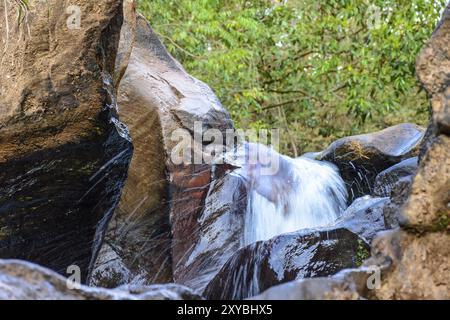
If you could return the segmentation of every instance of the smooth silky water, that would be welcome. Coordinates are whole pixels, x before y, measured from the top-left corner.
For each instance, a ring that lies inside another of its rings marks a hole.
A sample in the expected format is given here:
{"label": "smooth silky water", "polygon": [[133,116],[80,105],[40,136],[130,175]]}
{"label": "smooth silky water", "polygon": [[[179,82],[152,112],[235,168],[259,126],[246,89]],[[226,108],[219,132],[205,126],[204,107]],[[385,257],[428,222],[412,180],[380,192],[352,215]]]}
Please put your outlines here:
{"label": "smooth silky water", "polygon": [[333,224],[347,207],[347,191],[344,183],[336,167],[330,163],[318,161],[303,157],[294,159],[280,154],[271,148],[256,144],[244,144],[245,157],[239,156],[239,169],[235,170],[233,174],[239,176],[245,181],[248,191],[248,205],[245,220],[244,245],[250,244],[262,240],[267,240],[278,235],[303,229],[323,227]]}

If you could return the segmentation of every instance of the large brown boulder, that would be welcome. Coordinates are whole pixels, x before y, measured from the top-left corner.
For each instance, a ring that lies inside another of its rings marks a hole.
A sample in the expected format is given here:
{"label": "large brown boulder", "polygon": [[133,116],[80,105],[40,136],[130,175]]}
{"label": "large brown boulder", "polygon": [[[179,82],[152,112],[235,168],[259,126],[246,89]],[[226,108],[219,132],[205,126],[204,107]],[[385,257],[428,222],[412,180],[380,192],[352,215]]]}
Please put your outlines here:
{"label": "large brown boulder", "polygon": [[365,265],[388,265],[385,271],[379,288],[370,293],[370,297],[381,299],[449,299],[450,295],[450,266],[449,262],[450,252],[450,235],[446,233],[429,233],[422,235],[413,234],[403,231],[391,231],[380,235],[374,242],[372,246],[372,252],[373,258],[367,261]]}
{"label": "large brown boulder", "polygon": [[355,234],[346,229],[331,229],[316,231],[306,230],[278,236],[268,241],[258,242],[243,248],[236,252],[210,283],[204,293],[205,297],[212,299],[241,299],[253,296],[275,285],[298,279],[329,276],[334,274],[345,268],[357,267],[369,253],[367,244]]}
{"label": "large brown boulder", "polygon": [[[450,5],[449,2],[437,29],[417,60],[417,72],[419,79],[431,97],[432,119],[424,146],[424,151],[418,171],[413,182],[410,195],[401,213],[401,226],[410,233],[404,233],[396,236],[403,252],[399,257],[400,261],[399,265],[390,272],[387,279],[377,293],[377,297],[384,298],[397,297],[407,299],[423,298],[430,299],[450,299],[450,233],[450,132],[449,127],[450,111],[449,107],[450,97]],[[392,240],[388,239],[379,239],[378,245],[374,249],[376,253],[391,247]]]}
{"label": "large brown boulder", "polygon": [[450,220],[450,137],[442,134],[434,139],[423,159],[413,183],[411,191],[411,195],[402,214],[403,218],[403,226],[421,231],[425,230],[436,231],[449,230]]}
{"label": "large brown boulder", "polygon": [[449,104],[450,90],[449,86],[450,80],[449,76],[450,70],[450,48],[449,44],[450,36],[450,11],[448,3],[447,7],[438,26],[431,39],[423,49],[418,57],[416,64],[416,70],[419,80],[425,88],[431,97],[432,117],[431,127],[433,127],[432,132],[436,135],[443,134],[450,135],[450,110]]}
{"label": "large brown boulder", "polygon": [[[125,180],[132,148],[126,127],[118,120],[112,77],[122,21],[121,0],[89,1],[49,1],[29,1],[26,19],[19,25],[16,20],[19,8],[16,1],[5,1],[0,3],[0,34],[2,38],[0,68],[0,258],[18,258],[36,262],[64,274],[69,265],[80,266],[83,280],[87,276],[100,246],[107,224],[120,197],[121,189]],[[81,25],[71,23],[78,10],[82,15]],[[70,5],[77,5],[76,9],[67,10]]]}
{"label": "large brown boulder", "polygon": [[381,172],[402,161],[418,154],[420,145],[424,134],[424,129],[414,124],[405,123],[390,127],[379,132],[342,138],[333,143],[317,157],[320,160],[328,161],[334,163],[339,169],[340,173],[346,184],[351,201],[357,198],[368,194],[372,194],[376,177]]}
{"label": "large brown boulder", "polygon": [[[238,178],[228,175],[228,166],[193,162],[174,163],[171,156],[178,146],[179,141],[173,138],[175,132],[184,132],[193,143],[192,150],[202,153],[202,141],[194,141],[194,135],[198,134],[195,122],[199,123],[202,130],[213,128],[224,134],[227,129],[234,129],[230,117],[208,86],[187,74],[180,64],[170,56],[142,15],[138,17],[136,23],[135,40],[131,41],[124,37],[125,41],[134,43],[127,67],[118,90],[118,99],[121,117],[130,129],[135,149],[123,195],[107,234],[105,244],[99,257],[95,271],[91,279],[91,284],[111,287],[126,283],[176,282],[189,285],[200,291],[234,251],[240,246],[242,217],[246,204],[245,192]],[[224,141],[216,141],[220,146]]]}
{"label": "large brown boulder", "polygon": [[419,230],[449,230],[450,220],[450,106],[450,4],[448,4],[441,21],[436,31],[417,59],[417,74],[420,81],[431,97],[432,119],[423,148],[425,153],[421,158],[421,163],[413,184],[410,197],[403,212],[405,226]]}

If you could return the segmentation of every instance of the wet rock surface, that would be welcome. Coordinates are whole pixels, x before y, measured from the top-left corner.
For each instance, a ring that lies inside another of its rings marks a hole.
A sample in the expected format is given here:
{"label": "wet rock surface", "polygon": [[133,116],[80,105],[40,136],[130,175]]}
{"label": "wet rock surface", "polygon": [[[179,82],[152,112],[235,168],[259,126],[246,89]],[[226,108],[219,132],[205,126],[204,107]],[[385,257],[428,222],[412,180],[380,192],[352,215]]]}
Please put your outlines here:
{"label": "wet rock surface", "polygon": [[254,297],[249,300],[358,300],[367,295],[367,282],[368,278],[373,271],[364,267],[357,269],[346,269],[331,277],[326,277],[303,279],[282,284],[273,287]]}
{"label": "wet rock surface", "polygon": [[[145,90],[145,82],[140,83],[137,70],[133,69],[136,57],[131,54],[135,40],[130,39],[136,37],[136,14],[134,10],[125,6],[126,17],[125,24],[121,37],[120,56],[116,62],[116,72],[117,77],[124,71],[117,70],[124,67],[124,60],[131,59],[131,63],[118,90],[118,101],[121,119],[128,127],[133,140],[134,150],[128,173],[128,177],[123,189],[122,196],[111,221],[93,273],[90,279],[90,285],[112,288],[125,284],[144,284],[172,282],[171,239],[171,231],[169,215],[169,183],[167,175],[166,158],[161,123],[157,111],[157,107],[146,98],[141,95],[139,90]],[[138,38],[138,45],[143,45],[142,39]],[[144,32],[140,27],[139,32]],[[151,91],[150,85],[147,90]]]}
{"label": "wet rock surface", "polygon": [[9,32],[9,40],[0,44],[2,55],[0,63],[0,180],[0,258],[17,258],[36,262],[64,274],[68,266],[77,264],[81,269],[83,282],[89,272],[102,240],[108,222],[118,201],[126,176],[132,148],[125,126],[118,120],[113,87],[112,76],[122,20],[120,0],[109,0],[98,3],[83,1],[78,5],[85,14],[82,27],[76,30],[69,29],[63,18],[66,7],[64,2],[51,0],[46,2],[30,2],[28,26],[12,24],[10,30],[5,30],[6,19],[17,16],[18,5],[13,5],[8,1],[0,4],[0,11],[7,14],[0,16],[0,35]]}
{"label": "wet rock surface", "polygon": [[244,184],[239,178],[227,174],[221,178],[215,179],[209,195],[206,200],[204,209],[199,220],[199,224],[201,228],[199,235],[199,240],[188,257],[186,265],[179,274],[177,278],[180,282],[201,292],[214,277],[220,269],[238,249],[242,247],[243,243],[244,216],[247,206],[246,190]]}
{"label": "wet rock surface", "polygon": [[16,260],[0,260],[0,300],[198,300],[202,298],[188,288],[180,285],[171,284],[163,285],[141,286],[125,286],[115,289],[94,288],[85,286],[76,286],[71,282],[68,283],[67,279],[50,270],[28,262]]}
{"label": "wet rock surface", "polygon": [[260,300],[282,299],[297,300],[336,299],[340,300],[361,299],[403,300],[410,299],[449,299],[449,275],[448,271],[449,265],[448,261],[449,249],[448,245],[449,235],[444,233],[430,233],[420,237],[398,229],[380,233],[372,245],[372,257],[364,262],[363,266],[357,269],[345,270],[329,278],[303,279],[274,287],[253,298]]}
{"label": "wet rock surface", "polygon": [[450,226],[450,129],[450,45],[450,4],[448,4],[437,29],[428,43],[422,51],[417,60],[416,71],[419,79],[431,98],[432,119],[423,148],[423,152],[417,174],[412,185],[411,194],[402,213],[403,218],[403,226],[421,231],[440,231],[449,230]]}
{"label": "wet rock surface", "polygon": [[414,157],[403,161],[385,170],[378,175],[375,180],[374,191],[373,190],[374,196],[381,197],[390,197],[392,191],[396,186],[399,183],[403,181],[412,181],[413,177],[417,171],[418,165],[418,157]]}
{"label": "wet rock surface", "polygon": [[386,228],[389,229],[395,228],[399,226],[400,221],[402,218],[400,214],[404,205],[408,199],[411,191],[412,177],[410,178],[406,177],[399,180],[395,185],[391,192],[390,200],[388,204],[384,207],[383,211],[385,222]]}
{"label": "wet rock surface", "polygon": [[368,134],[343,138],[333,143],[318,157],[320,160],[332,162],[337,165],[344,180],[346,182],[351,202],[355,199],[368,194],[372,194],[376,177],[381,172],[402,161],[418,154],[420,143],[424,134],[424,130],[419,126],[412,124],[401,124],[396,126],[385,129],[379,132]]}
{"label": "wet rock surface", "polygon": [[353,203],[342,215],[333,226],[336,228],[346,228],[356,234],[357,234],[363,238],[369,243],[379,231],[385,230],[386,228],[384,213],[385,208],[390,202],[390,198],[373,198],[369,196],[367,196],[356,199]]}
{"label": "wet rock surface", "polygon": [[368,245],[358,236],[346,229],[329,229],[331,230],[311,231],[306,230],[279,236],[264,242],[258,242],[241,249],[233,255],[207,287],[204,293],[205,297],[211,299],[241,299],[253,296],[275,285],[298,279],[328,276],[336,273],[343,269],[355,267],[361,262],[358,257],[368,255]]}

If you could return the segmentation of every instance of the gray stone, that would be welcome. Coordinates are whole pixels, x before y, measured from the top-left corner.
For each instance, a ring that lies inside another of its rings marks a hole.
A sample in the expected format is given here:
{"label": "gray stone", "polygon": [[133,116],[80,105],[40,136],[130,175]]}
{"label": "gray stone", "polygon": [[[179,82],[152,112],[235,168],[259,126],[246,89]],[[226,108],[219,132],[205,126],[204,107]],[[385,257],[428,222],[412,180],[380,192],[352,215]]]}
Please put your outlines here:
{"label": "gray stone", "polygon": [[83,285],[76,286],[65,278],[50,270],[28,262],[16,260],[0,260],[0,300],[198,300],[202,298],[196,294],[189,288],[176,284],[144,286],[126,286],[115,289],[108,289],[88,287]]}
{"label": "gray stone", "polygon": [[418,165],[418,157],[414,157],[403,161],[385,170],[378,175],[375,180],[374,190],[373,194],[377,197],[390,197],[392,190],[399,181],[404,180],[412,180],[412,176],[416,173]]}
{"label": "gray stone", "polygon": [[390,198],[373,198],[369,196],[366,196],[361,198],[356,199],[352,205],[346,210],[334,225],[335,228],[345,228],[362,237],[368,242],[370,243],[373,238],[378,232],[386,229],[384,214],[384,209],[390,202]]}

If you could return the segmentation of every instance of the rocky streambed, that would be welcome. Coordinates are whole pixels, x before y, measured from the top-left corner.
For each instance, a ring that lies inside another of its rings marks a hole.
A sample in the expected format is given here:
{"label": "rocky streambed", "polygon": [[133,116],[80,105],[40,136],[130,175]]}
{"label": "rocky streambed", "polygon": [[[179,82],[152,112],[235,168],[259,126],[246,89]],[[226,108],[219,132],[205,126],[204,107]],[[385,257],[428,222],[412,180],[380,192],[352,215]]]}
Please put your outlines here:
{"label": "rocky streambed", "polygon": [[[86,18],[80,30],[69,30],[58,13],[65,11],[62,1],[48,0],[54,15],[43,14],[42,3],[30,3],[29,37],[20,26],[5,31],[4,15],[0,15],[0,33],[9,32],[10,42],[0,47],[4,54],[0,64],[0,285],[0,299],[241,299],[254,297],[262,299],[372,299],[449,298],[450,148],[449,142],[450,6],[444,13],[441,23],[417,60],[417,75],[430,96],[432,115],[428,130],[413,124],[402,124],[374,133],[340,139],[321,152],[306,155],[300,160],[330,166],[342,182],[342,189],[325,188],[324,195],[333,198],[338,190],[349,196],[332,221],[248,243],[244,233],[254,190],[233,162],[173,162],[179,146],[178,132],[188,137],[191,157],[204,153],[205,146],[195,136],[210,129],[222,137],[234,129],[230,116],[207,85],[189,75],[165,49],[145,19],[134,11],[133,3],[114,0],[99,2],[79,1]],[[289,215],[329,214],[298,205],[284,211]],[[303,189],[319,179],[318,170],[299,177]],[[211,145],[222,150],[227,141],[216,138]],[[0,5],[0,9],[13,16],[17,8]],[[292,186],[292,180],[282,178],[281,186]],[[275,181],[269,179],[262,187],[275,186]],[[296,161],[287,159],[287,168]]]}

